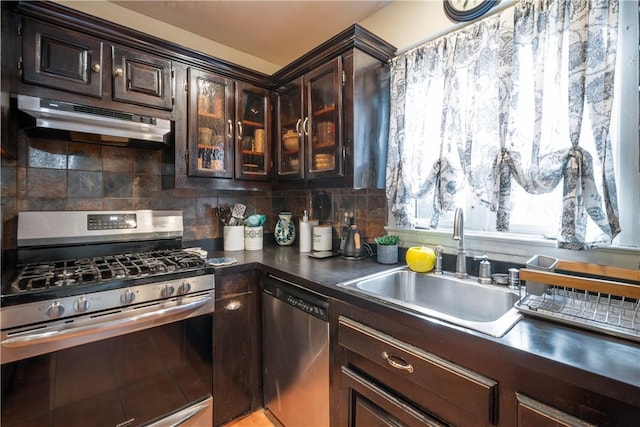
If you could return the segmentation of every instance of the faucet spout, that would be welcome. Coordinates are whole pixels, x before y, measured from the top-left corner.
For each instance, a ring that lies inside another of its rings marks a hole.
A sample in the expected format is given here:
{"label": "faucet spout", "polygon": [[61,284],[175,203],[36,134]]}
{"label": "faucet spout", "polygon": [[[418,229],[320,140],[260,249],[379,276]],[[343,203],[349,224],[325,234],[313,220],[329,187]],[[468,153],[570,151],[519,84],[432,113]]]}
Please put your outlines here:
{"label": "faucet spout", "polygon": [[454,215],[454,222],[452,239],[458,241],[456,268],[455,276],[459,278],[467,278],[468,276],[466,269],[466,250],[464,244],[464,219],[463,210],[460,208],[456,208]]}

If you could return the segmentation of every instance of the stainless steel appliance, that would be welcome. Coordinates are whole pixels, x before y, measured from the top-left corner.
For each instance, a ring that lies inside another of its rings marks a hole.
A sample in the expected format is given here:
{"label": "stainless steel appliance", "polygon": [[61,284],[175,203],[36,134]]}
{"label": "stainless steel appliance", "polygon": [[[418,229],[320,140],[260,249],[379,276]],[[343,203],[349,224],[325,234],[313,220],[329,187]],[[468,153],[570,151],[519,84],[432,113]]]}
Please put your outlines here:
{"label": "stainless steel appliance", "polygon": [[154,148],[166,148],[169,144],[171,129],[171,122],[164,119],[102,108],[98,108],[80,104],[23,95],[18,95],[17,100],[18,108],[32,118],[30,127],[70,131],[73,140],[101,143],[109,145]]}
{"label": "stainless steel appliance", "polygon": [[18,217],[18,267],[12,279],[3,284],[0,308],[2,377],[1,414],[3,426],[25,425],[42,426],[191,426],[212,424],[212,376],[214,289],[213,269],[197,252],[182,249],[182,215],[180,211],[138,211],[121,212],[94,211],[86,212],[21,212]]}
{"label": "stainless steel appliance", "polygon": [[262,278],[263,294],[263,389],[265,406],[284,426],[295,427],[309,427],[329,426],[329,345],[328,298],[306,290],[294,284],[273,276]]}

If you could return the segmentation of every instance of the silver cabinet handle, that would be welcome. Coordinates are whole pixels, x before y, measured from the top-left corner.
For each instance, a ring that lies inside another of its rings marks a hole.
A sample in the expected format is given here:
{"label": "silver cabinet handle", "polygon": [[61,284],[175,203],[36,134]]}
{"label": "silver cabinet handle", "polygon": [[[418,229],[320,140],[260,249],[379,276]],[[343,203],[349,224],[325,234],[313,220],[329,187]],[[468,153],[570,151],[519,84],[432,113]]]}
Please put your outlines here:
{"label": "silver cabinet handle", "polygon": [[405,370],[410,373],[414,373],[414,369],[412,365],[401,358],[396,356],[390,356],[385,350],[382,353],[383,360],[384,358],[391,367],[398,369]]}
{"label": "silver cabinet handle", "polygon": [[101,67],[100,64],[97,63],[92,66],[92,70],[97,73],[101,71]]}
{"label": "silver cabinet handle", "polygon": [[296,128],[295,126],[296,132],[299,136],[301,134],[300,127],[301,122],[302,124],[302,119],[298,119],[296,123]]}
{"label": "silver cabinet handle", "polygon": [[238,140],[241,140],[243,135],[243,129],[242,124],[239,120],[237,123],[238,134],[237,137]]}
{"label": "silver cabinet handle", "polygon": [[118,68],[114,71],[114,75],[117,77],[119,77],[123,75],[124,73],[122,68]]}
{"label": "silver cabinet handle", "polygon": [[229,119],[228,122],[228,137],[231,137],[233,132],[233,124],[231,119]]}
{"label": "silver cabinet handle", "polygon": [[305,117],[302,128],[303,128],[303,131],[306,137],[307,136],[309,135],[308,130],[308,124],[309,118],[307,117]]}

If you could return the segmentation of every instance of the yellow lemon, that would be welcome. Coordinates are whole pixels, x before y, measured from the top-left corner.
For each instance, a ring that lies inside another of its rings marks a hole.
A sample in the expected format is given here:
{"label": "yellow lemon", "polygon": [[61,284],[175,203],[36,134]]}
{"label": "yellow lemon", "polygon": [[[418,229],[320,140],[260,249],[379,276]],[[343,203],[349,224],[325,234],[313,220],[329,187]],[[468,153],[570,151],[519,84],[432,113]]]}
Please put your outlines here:
{"label": "yellow lemon", "polygon": [[429,272],[434,268],[436,261],[436,253],[430,248],[422,246],[416,246],[408,248],[406,255],[406,261],[410,269],[417,272]]}

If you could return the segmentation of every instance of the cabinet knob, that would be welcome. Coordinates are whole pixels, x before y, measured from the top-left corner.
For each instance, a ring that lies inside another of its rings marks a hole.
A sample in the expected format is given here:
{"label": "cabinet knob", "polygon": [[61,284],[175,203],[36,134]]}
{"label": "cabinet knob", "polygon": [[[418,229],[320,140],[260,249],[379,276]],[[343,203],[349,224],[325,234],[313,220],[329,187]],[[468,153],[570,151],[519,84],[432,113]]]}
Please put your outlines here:
{"label": "cabinet knob", "polygon": [[93,71],[97,73],[101,71],[101,67],[100,64],[96,63],[97,64],[93,64],[92,69]]}
{"label": "cabinet knob", "polygon": [[117,77],[119,77],[123,75],[124,73],[122,68],[118,68],[114,71],[114,75]]}

